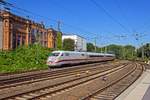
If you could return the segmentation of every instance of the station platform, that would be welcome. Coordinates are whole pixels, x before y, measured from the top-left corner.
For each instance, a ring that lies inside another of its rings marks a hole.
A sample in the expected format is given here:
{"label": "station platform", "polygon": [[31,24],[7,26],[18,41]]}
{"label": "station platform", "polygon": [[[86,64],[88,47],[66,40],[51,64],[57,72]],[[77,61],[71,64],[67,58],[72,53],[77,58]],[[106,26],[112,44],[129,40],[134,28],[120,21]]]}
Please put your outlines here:
{"label": "station platform", "polygon": [[134,83],[126,90],[119,96],[114,100],[150,100],[150,70],[147,70],[145,71],[144,72],[140,78]]}

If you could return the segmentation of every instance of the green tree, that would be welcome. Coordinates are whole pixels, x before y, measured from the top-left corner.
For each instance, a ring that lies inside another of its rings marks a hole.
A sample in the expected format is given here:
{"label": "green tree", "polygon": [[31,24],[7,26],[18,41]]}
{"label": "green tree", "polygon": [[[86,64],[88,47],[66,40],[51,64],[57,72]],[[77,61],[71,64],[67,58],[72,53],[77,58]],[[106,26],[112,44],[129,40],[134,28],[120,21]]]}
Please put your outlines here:
{"label": "green tree", "polygon": [[142,46],[139,48],[138,48],[137,52],[137,56],[141,58],[142,56],[142,48],[144,51],[144,55],[145,59],[150,59],[150,43],[146,43],[146,44]]}
{"label": "green tree", "polygon": [[147,43],[145,46],[145,56],[150,59],[150,43]]}
{"label": "green tree", "polygon": [[95,50],[95,46],[91,43],[87,43],[87,51],[89,52],[93,52]]}
{"label": "green tree", "polygon": [[[107,53],[112,53],[116,55],[116,58],[121,59],[122,59],[122,54],[123,56],[122,52],[123,54],[122,50],[122,46],[118,45],[112,44],[105,47],[106,49],[107,47]],[[104,50],[104,49],[103,48],[103,50]]]}
{"label": "green tree", "polygon": [[57,48],[55,49],[60,50],[62,49],[62,33],[58,31],[57,34],[56,44],[57,46],[56,45]]}
{"label": "green tree", "polygon": [[74,51],[75,44],[74,40],[70,39],[64,39],[63,42],[63,49],[69,51]]}
{"label": "green tree", "polygon": [[133,46],[131,45],[127,45],[123,47],[124,49],[124,59],[135,59],[136,57],[136,50],[134,49],[137,49]]}
{"label": "green tree", "polygon": [[135,47],[131,45],[127,45],[125,46],[112,44],[107,46],[99,48],[98,47],[99,52],[103,52],[103,53],[107,51],[107,53],[112,53],[116,55],[116,58],[121,59],[135,59],[136,57]]}

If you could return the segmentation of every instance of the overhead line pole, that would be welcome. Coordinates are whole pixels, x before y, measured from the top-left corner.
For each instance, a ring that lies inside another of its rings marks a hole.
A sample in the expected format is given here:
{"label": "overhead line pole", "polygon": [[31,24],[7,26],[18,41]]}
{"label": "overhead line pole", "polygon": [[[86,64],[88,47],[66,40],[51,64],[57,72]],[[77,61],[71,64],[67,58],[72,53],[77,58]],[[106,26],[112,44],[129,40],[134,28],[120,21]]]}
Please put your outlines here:
{"label": "overhead line pole", "polygon": [[144,47],[143,43],[141,43],[142,49],[142,58],[144,61]]}
{"label": "overhead line pole", "polygon": [[95,53],[97,51],[96,42],[96,36],[94,40],[95,44]]}
{"label": "overhead line pole", "polygon": [[[139,44],[141,44],[141,48],[142,56],[142,60],[144,60],[144,46],[142,42]],[[142,36],[141,36],[137,33],[136,35],[135,33],[135,38],[138,42],[141,37],[142,39]]]}
{"label": "overhead line pole", "polygon": [[60,31],[60,27],[61,21],[58,21],[57,24],[58,26],[57,27],[58,31]]}

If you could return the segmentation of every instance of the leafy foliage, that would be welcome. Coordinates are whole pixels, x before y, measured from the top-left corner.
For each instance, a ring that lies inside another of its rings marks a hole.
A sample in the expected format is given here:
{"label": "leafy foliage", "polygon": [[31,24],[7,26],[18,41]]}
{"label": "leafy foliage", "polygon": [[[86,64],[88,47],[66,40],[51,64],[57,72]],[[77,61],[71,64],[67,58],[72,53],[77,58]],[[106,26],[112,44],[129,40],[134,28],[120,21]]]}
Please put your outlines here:
{"label": "leafy foliage", "polygon": [[126,45],[125,47],[124,45],[124,53],[123,58],[126,59],[136,59],[136,48],[134,46],[130,45]]}
{"label": "leafy foliage", "polygon": [[144,53],[144,58],[146,59],[150,59],[150,43],[148,43],[140,47],[137,51],[137,55],[138,57],[142,57],[142,48]]}
{"label": "leafy foliage", "polygon": [[62,48],[62,33],[58,31],[57,34],[57,41],[56,39],[57,50],[61,50]]}
{"label": "leafy foliage", "polygon": [[[115,54],[117,59],[127,59],[131,60],[136,59],[136,52],[135,47],[131,45],[127,45],[125,46],[112,44],[107,46],[101,47],[96,47],[97,48],[97,52],[108,53],[110,53]],[[91,52],[93,52],[95,47],[95,46],[91,43],[88,43],[87,46],[87,50]]]}
{"label": "leafy foliage", "polygon": [[69,51],[74,51],[75,44],[74,40],[70,39],[64,39],[63,42],[63,49]]}
{"label": "leafy foliage", "polygon": [[17,50],[6,52],[7,51],[0,52],[0,72],[12,72],[25,71],[32,70],[43,69],[47,68],[46,61],[46,60],[48,56],[48,54],[53,50],[51,50],[47,48],[45,48],[39,45],[31,45],[28,47],[24,46],[16,49]]}
{"label": "leafy foliage", "polygon": [[112,44],[105,47],[106,49],[107,47],[107,52],[110,53],[112,53],[116,55],[116,58],[121,59],[128,59],[132,60],[136,58],[136,54],[135,47],[131,45],[129,45],[123,46],[119,45]]}
{"label": "leafy foliage", "polygon": [[110,45],[104,48],[107,48],[107,52],[108,52],[112,53],[116,55],[116,59],[117,58],[121,59],[122,57],[122,49],[123,51],[122,46],[118,45],[111,44],[113,45]]}
{"label": "leafy foliage", "polygon": [[95,46],[91,43],[87,43],[87,51],[89,52],[93,52],[95,50]]}

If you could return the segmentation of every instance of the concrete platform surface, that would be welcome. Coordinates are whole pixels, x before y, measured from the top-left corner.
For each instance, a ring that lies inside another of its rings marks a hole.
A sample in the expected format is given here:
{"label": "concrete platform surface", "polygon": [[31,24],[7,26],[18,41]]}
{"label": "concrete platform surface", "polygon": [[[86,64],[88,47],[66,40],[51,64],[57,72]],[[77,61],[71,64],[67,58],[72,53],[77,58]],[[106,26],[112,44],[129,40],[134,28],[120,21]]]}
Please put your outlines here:
{"label": "concrete platform surface", "polygon": [[142,100],[150,100],[150,87],[149,87],[144,96]]}
{"label": "concrete platform surface", "polygon": [[145,71],[141,77],[134,83],[133,84],[133,85],[128,88],[128,89],[123,92],[125,93],[123,93],[118,97],[114,100],[150,100],[150,70],[146,70],[148,71]]}

